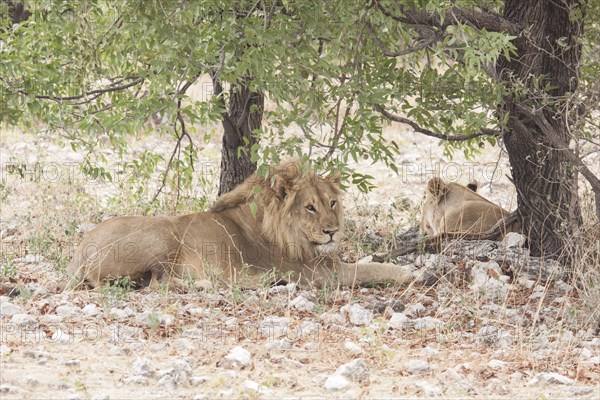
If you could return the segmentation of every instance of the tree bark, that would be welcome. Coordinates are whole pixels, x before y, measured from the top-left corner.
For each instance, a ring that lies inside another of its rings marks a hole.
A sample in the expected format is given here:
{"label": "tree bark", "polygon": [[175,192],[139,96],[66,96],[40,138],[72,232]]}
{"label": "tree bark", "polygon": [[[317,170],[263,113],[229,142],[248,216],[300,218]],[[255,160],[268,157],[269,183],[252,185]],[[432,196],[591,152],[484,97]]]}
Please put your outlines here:
{"label": "tree bark", "polygon": [[[514,43],[517,48],[517,56],[508,60],[502,56],[498,61],[497,73],[512,93],[506,96],[501,112],[510,115],[503,138],[508,154],[517,193],[518,217],[525,234],[529,237],[529,244],[532,255],[559,256],[566,247],[576,228],[581,225],[581,211],[576,190],[577,185],[573,177],[574,166],[558,143],[554,135],[558,134],[560,141],[568,146],[571,141],[566,113],[566,97],[578,87],[578,72],[581,49],[578,40],[583,32],[583,18],[571,20],[568,13],[575,7],[583,11],[584,6],[581,1],[573,0],[549,1],[543,0],[506,0],[504,18],[525,28]],[[542,102],[544,87],[551,87]],[[527,87],[524,91],[517,88],[523,84]],[[539,110],[533,113],[526,110]]]}
{"label": "tree bark", "polygon": [[[229,97],[229,109],[223,113],[222,123],[224,130],[222,141],[220,182],[218,196],[225,194],[233,189],[256,170],[256,163],[252,162],[250,148],[259,141],[251,132],[261,127],[264,105],[264,94],[251,91],[248,86],[251,78],[245,78],[240,82],[231,85]],[[213,75],[213,83],[215,90],[215,94],[220,96],[224,106],[221,86],[217,78]]]}

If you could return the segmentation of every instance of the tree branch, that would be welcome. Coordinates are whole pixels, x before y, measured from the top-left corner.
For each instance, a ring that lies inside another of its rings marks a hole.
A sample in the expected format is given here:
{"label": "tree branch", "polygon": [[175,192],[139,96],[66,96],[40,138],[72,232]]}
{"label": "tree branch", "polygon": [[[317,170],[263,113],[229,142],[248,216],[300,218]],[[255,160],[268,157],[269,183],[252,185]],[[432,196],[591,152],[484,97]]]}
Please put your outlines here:
{"label": "tree branch", "polygon": [[431,32],[428,38],[415,45],[402,50],[395,51],[391,51],[386,48],[384,44],[377,35],[373,27],[369,21],[366,21],[365,24],[375,42],[381,50],[383,54],[389,57],[397,57],[416,52],[420,50],[424,49],[433,44],[441,39],[441,36]]}
{"label": "tree branch", "polygon": [[[57,101],[55,102],[66,101],[77,100],[92,96],[123,90],[134,86],[143,82],[145,78],[138,77],[134,80],[124,85],[107,87],[107,88],[98,89],[83,93],[79,95],[62,97],[58,96],[52,96],[36,95],[35,98],[38,99],[43,99]],[[92,98],[94,99],[98,97],[98,96]]]}
{"label": "tree branch", "polygon": [[481,128],[480,132],[471,134],[457,135],[448,135],[435,132],[421,127],[413,121],[403,117],[389,113],[380,105],[374,105],[374,109],[387,119],[405,124],[411,126],[415,132],[416,132],[443,140],[454,141],[464,141],[483,136],[489,136],[498,137],[501,133],[493,129],[485,128]]}
{"label": "tree branch", "polygon": [[453,7],[447,10],[443,21],[439,13],[412,10],[408,10],[401,5],[398,5],[400,15],[396,15],[391,12],[381,5],[380,0],[373,0],[373,5],[385,15],[399,22],[415,25],[424,25],[438,27],[444,29],[449,26],[461,23],[468,24],[478,29],[485,29],[488,31],[508,33],[512,35],[517,35],[522,31],[523,27],[504,18],[498,14],[486,11],[480,11],[458,7]]}
{"label": "tree branch", "polygon": [[498,240],[515,226],[518,221],[518,216],[516,212],[512,212],[501,219],[491,228],[487,231],[479,233],[451,232],[446,232],[430,237],[421,236],[414,240],[407,241],[392,249],[389,253],[381,255],[373,255],[373,262],[387,262],[405,254],[420,252],[435,253],[439,253],[443,251],[443,246],[445,239],[474,240]]}

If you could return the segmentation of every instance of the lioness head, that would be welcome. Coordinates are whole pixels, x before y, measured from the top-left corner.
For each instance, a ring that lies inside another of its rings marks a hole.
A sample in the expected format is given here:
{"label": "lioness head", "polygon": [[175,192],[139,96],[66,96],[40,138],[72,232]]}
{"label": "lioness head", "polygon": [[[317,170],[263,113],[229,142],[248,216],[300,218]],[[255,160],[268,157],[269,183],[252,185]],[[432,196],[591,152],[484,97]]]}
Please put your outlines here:
{"label": "lioness head", "polygon": [[424,202],[422,208],[422,217],[420,227],[420,232],[431,236],[447,232],[484,232],[493,227],[506,213],[502,208],[492,203],[475,192],[477,188],[477,183],[471,183],[465,187],[457,183],[445,182],[440,178],[434,177],[428,182]]}

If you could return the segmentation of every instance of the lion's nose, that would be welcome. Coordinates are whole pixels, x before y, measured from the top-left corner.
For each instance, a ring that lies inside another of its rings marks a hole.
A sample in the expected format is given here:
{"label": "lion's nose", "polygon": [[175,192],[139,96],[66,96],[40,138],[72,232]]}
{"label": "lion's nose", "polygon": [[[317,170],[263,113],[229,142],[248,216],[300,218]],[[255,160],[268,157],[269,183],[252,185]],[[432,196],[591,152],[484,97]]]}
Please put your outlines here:
{"label": "lion's nose", "polygon": [[334,234],[337,233],[338,229],[325,229],[324,228],[323,233],[328,235],[333,239]]}

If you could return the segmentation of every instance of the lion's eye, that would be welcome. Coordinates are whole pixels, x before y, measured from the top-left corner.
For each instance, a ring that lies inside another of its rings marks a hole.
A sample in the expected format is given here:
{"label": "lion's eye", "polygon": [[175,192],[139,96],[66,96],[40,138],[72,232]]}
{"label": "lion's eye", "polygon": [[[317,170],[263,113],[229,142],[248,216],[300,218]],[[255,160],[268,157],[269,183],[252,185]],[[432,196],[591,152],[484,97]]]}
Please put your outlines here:
{"label": "lion's eye", "polygon": [[333,208],[336,206],[337,202],[334,200],[333,199],[330,203],[332,209]]}
{"label": "lion's eye", "polygon": [[306,209],[310,212],[316,212],[316,208],[312,205],[308,205],[307,207],[306,205]]}

